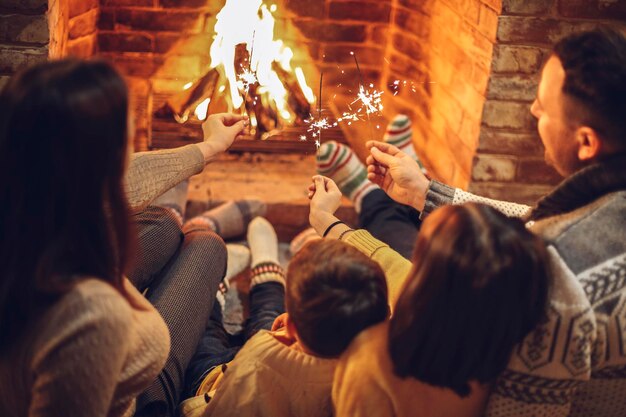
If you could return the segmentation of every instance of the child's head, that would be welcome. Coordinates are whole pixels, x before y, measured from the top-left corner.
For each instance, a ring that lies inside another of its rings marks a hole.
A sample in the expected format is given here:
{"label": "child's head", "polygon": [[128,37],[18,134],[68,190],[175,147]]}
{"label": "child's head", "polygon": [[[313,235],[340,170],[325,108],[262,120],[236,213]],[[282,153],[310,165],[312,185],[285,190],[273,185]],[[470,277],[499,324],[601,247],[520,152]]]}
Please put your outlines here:
{"label": "child's head", "polygon": [[486,205],[470,204],[461,206],[448,206],[438,209],[423,223],[413,256],[414,267],[402,291],[390,322],[389,347],[395,373],[402,378],[410,376],[432,385],[450,388],[463,397],[470,392],[468,381],[491,382],[505,369],[513,348],[543,317],[547,303],[548,283],[548,255],[543,241],[525,229],[521,221],[509,218]]}
{"label": "child's head", "polygon": [[335,357],[340,355],[360,331],[387,318],[389,313],[385,276],[379,265],[354,248],[340,241],[332,240],[318,240],[308,244],[295,255],[288,266],[286,285],[286,306],[290,321],[294,326],[300,343],[313,354],[324,357]]}

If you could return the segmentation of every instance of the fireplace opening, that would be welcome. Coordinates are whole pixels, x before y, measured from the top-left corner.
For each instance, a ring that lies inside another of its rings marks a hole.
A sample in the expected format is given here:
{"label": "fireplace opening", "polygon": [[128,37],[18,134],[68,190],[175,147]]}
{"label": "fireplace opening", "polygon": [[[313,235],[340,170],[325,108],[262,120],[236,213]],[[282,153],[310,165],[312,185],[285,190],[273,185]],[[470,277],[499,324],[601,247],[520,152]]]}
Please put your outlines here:
{"label": "fireplace opening", "polygon": [[[288,154],[315,156],[315,129],[311,130],[312,123],[325,119],[331,129],[320,129],[323,140],[338,140],[349,144],[363,160],[366,140],[381,138],[387,122],[400,112],[411,118],[416,152],[435,179],[491,197],[529,203],[545,193],[560,177],[543,162],[543,150],[528,108],[533,99],[542,63],[554,42],[568,33],[605,24],[623,25],[624,11],[620,2],[570,2],[563,0],[524,2],[509,0],[257,0],[253,1],[231,0],[235,18],[227,27],[244,38],[231,44],[229,63],[239,54],[239,74],[227,81],[224,70],[212,90],[213,76],[207,76],[215,65],[210,52],[217,37],[218,15],[228,4],[223,0],[4,0],[0,6],[0,86],[19,68],[50,58],[67,56],[98,57],[111,61],[125,76],[131,90],[136,121],[135,150],[172,147],[201,140],[199,125],[205,112],[232,110],[267,119],[234,147],[233,151],[275,153],[270,159],[283,160]],[[273,105],[254,80],[260,78],[251,43],[255,32],[239,5],[246,2],[257,6],[248,16],[272,15],[274,40],[293,53],[288,66],[280,54],[269,62],[275,73],[290,67],[292,73],[276,75],[289,95],[278,100],[287,105]],[[380,94],[380,110],[363,113],[353,120],[345,115],[355,113],[361,88]],[[255,101],[270,104],[257,115]],[[319,107],[320,73],[323,73],[321,111]],[[231,91],[230,102],[215,97]],[[307,105],[311,122],[306,123]],[[286,109],[290,117],[280,117]],[[169,116],[163,109],[169,103]]]}

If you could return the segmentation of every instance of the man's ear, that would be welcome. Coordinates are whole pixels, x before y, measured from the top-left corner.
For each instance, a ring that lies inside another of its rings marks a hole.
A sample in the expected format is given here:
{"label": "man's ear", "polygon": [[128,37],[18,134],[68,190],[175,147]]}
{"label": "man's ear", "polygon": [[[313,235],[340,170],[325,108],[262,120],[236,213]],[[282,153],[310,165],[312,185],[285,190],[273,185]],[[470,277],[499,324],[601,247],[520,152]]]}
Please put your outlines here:
{"label": "man's ear", "polygon": [[603,150],[603,144],[601,139],[595,130],[586,126],[582,126],[576,130],[576,140],[578,144],[578,157],[580,161],[587,162],[597,158]]}
{"label": "man's ear", "polygon": [[285,321],[285,326],[286,332],[288,337],[294,341],[298,341],[298,336],[296,328],[294,323],[291,319],[288,314],[287,314],[284,321]]}

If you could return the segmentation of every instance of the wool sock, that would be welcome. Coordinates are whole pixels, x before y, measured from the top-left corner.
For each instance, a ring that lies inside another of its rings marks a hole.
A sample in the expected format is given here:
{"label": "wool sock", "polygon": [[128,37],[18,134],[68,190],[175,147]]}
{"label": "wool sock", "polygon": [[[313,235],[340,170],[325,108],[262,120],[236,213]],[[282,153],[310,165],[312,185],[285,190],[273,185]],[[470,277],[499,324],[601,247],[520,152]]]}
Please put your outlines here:
{"label": "wool sock", "polygon": [[362,199],[371,191],[379,187],[367,179],[367,171],[363,164],[349,147],[338,143],[334,141],[328,141],[321,145],[317,162],[317,169],[318,173],[333,179],[341,191],[343,195],[347,196],[353,203],[357,212],[360,212]]}
{"label": "wool sock", "polygon": [[232,278],[236,276],[249,267],[251,258],[250,249],[243,245],[239,244],[226,244],[227,254],[227,268],[224,280],[227,283]]}
{"label": "wool sock", "polygon": [[301,250],[308,242],[321,239],[321,238],[317,233],[314,228],[311,227],[304,230],[294,237],[290,244],[290,252],[292,256]]}
{"label": "wool sock", "polygon": [[414,147],[412,139],[413,139],[413,133],[411,120],[406,115],[398,114],[388,125],[385,134],[383,138],[384,142],[394,145],[406,154],[412,157],[418,164],[425,175],[427,171],[417,156]]}
{"label": "wool sock", "polygon": [[208,210],[188,221],[183,226],[184,232],[197,228],[212,230],[224,239],[230,238],[242,235],[245,231],[249,223],[254,217],[263,215],[266,210],[266,204],[258,200],[239,200],[237,201],[229,201],[215,208]]}
{"label": "wool sock", "polygon": [[188,180],[185,180],[167,191],[153,201],[152,204],[158,206],[171,210],[171,211],[182,226],[187,201],[188,185]]}
{"label": "wool sock", "polygon": [[284,273],[282,268],[279,264],[278,251],[278,240],[274,229],[270,223],[263,217],[257,217],[250,222],[248,229],[247,237],[252,259],[251,264],[251,288],[262,283],[269,282],[277,282],[285,285]]}

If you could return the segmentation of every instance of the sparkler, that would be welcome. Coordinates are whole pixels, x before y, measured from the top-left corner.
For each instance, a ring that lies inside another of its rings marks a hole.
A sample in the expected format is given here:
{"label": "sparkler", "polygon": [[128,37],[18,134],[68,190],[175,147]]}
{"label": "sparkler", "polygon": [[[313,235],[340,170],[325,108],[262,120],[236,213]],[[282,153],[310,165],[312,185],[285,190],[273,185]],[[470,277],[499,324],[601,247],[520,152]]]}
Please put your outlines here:
{"label": "sparkler", "polygon": [[[322,121],[321,117],[322,107],[322,96],[323,76],[323,72],[321,72],[320,75],[319,89],[318,108],[318,121]],[[315,143],[317,149],[318,155],[319,157],[319,149],[321,145],[321,138],[322,126],[320,125],[318,129],[318,138]],[[326,118],[322,120],[327,124]]]}
{"label": "sparkler", "polygon": [[365,89],[361,71],[355,52],[350,52],[354,59],[359,77],[359,91],[357,95],[357,98],[352,104],[360,101],[362,104],[367,116],[367,120],[370,133],[370,139],[374,140],[372,125],[370,115],[370,113],[379,113],[383,108],[381,96],[384,92],[373,89],[373,85],[370,83],[371,92]]}

